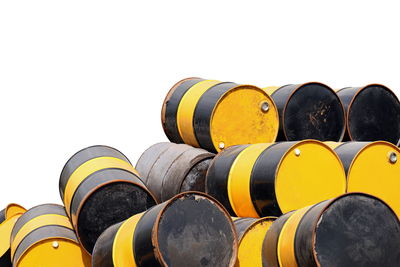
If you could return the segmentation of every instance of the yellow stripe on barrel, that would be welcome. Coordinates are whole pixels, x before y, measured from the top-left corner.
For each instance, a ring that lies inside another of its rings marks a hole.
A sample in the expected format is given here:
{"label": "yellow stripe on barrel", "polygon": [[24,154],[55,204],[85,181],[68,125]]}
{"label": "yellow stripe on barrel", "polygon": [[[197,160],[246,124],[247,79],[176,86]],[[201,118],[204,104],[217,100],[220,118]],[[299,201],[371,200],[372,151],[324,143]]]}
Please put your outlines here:
{"label": "yellow stripe on barrel", "polygon": [[258,218],[259,216],[257,212],[254,207],[251,197],[250,186],[251,172],[255,162],[260,154],[268,147],[272,144],[255,144],[251,145],[242,151],[237,157],[232,165],[229,173],[228,182],[228,194],[229,198],[232,208],[237,216]]}
{"label": "yellow stripe on barrel", "polygon": [[113,261],[114,267],[127,267],[125,266],[137,267],[136,262],[134,256],[134,252],[133,241],[135,229],[137,224],[144,213],[139,214],[135,215],[130,218],[123,223],[118,230],[113,243]]}
{"label": "yellow stripe on barrel", "polygon": [[195,147],[199,147],[199,145],[194,132],[193,126],[193,122],[194,112],[197,104],[202,95],[210,88],[215,85],[216,85],[221,81],[214,80],[204,80],[192,86],[185,94],[180,101],[177,113],[177,124],[180,135],[184,143],[191,145]]}
{"label": "yellow stripe on barrel", "polygon": [[72,230],[73,230],[71,223],[67,217],[61,215],[55,214],[45,214],[47,215],[42,215],[34,218],[29,221],[21,227],[21,229],[17,232],[13,241],[11,245],[11,254],[13,259],[14,255],[14,254],[17,248],[22,241],[28,234],[37,229],[44,226],[52,225],[63,226]]}
{"label": "yellow stripe on barrel", "polygon": [[70,208],[72,203],[72,199],[75,192],[79,185],[91,174],[95,172],[103,169],[112,168],[117,168],[126,170],[134,173],[139,176],[137,172],[130,163],[127,162],[118,158],[112,157],[98,157],[85,162],[76,169],[71,175],[69,179],[65,188],[64,199],[65,208],[68,215],[71,216],[70,212]]}

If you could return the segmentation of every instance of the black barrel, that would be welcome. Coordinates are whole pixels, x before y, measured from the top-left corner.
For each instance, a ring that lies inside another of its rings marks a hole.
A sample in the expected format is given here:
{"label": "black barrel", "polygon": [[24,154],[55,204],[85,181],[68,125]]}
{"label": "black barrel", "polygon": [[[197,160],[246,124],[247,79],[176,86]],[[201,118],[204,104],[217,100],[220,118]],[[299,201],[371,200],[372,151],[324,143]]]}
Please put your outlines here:
{"label": "black barrel", "polygon": [[178,195],[168,201],[158,205],[143,213],[134,216],[124,222],[108,228],[97,241],[93,254],[93,266],[111,267],[124,266],[138,266],[143,267],[168,266],[173,267],[180,266],[234,266],[237,255],[237,241],[235,229],[231,219],[223,207],[216,201],[204,194],[191,192],[187,192]]}
{"label": "black barrel", "polygon": [[345,130],[345,115],[343,107],[339,98],[333,90],[325,84],[314,82],[309,83],[284,85],[275,90],[271,95],[278,109],[280,118],[280,127],[277,141],[292,141],[308,139],[314,139],[322,141],[338,141],[342,140]]}
{"label": "black barrel", "polygon": [[371,195],[360,193],[349,193],[331,200],[324,201],[318,204],[301,209],[278,220],[274,223],[268,232],[265,239],[264,266],[272,267],[287,266],[341,267],[390,266],[400,266],[400,223],[398,218],[391,208],[381,200]]}
{"label": "black barrel", "polygon": [[372,84],[362,87],[347,87],[342,89],[337,92],[346,110],[346,132],[345,141],[351,140],[356,141],[376,141],[381,140],[390,142],[397,145],[400,139],[400,102],[396,95],[386,86],[378,84]]}
{"label": "black barrel", "polygon": [[144,152],[136,164],[136,168],[140,173],[142,179],[150,191],[161,201],[165,201],[181,192],[194,191],[205,192],[205,178],[208,167],[214,155],[202,149],[194,148],[185,144],[163,143],[159,143],[152,146]]}
{"label": "black barrel", "polygon": [[77,233],[78,238],[86,250],[91,253],[94,245],[97,239],[103,231],[113,224],[123,221],[135,214],[142,212],[155,205],[157,201],[146,187],[139,177],[137,172],[123,154],[117,150],[113,148],[105,146],[91,146],[80,151],[70,158],[66,164],[61,174],[60,181],[60,193],[68,214]]}

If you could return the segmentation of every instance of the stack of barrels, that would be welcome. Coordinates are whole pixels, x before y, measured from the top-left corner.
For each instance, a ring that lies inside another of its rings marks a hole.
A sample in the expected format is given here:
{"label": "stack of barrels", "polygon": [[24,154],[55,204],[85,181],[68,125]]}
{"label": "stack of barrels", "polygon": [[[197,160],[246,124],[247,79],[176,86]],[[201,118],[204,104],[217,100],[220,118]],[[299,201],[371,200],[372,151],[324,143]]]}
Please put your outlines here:
{"label": "stack of barrels", "polygon": [[134,167],[129,159],[121,151],[108,146],[98,145],[85,148],[72,155],[62,170],[59,181],[59,191],[63,205],[43,204],[27,210],[16,204],[10,204],[0,212],[0,267],[10,267],[83,267],[180,266],[293,267],[400,266],[400,148],[400,102],[392,91],[383,85],[373,84],[362,87],[348,87],[335,91],[325,84],[314,82],[261,88],[256,86],[193,77],[178,81],[167,94],[162,107],[161,118],[163,129],[170,142],[156,143],[144,151]]}

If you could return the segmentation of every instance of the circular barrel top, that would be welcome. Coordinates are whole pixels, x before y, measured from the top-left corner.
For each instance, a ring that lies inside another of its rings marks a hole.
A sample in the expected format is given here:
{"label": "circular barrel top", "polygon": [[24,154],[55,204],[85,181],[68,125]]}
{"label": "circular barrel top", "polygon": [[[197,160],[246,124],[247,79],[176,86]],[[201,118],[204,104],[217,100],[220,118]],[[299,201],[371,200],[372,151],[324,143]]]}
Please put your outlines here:
{"label": "circular barrel top", "polygon": [[400,102],[394,93],[388,88],[382,85],[376,84],[372,84],[361,88],[359,88],[349,104],[347,118],[347,127],[350,138],[355,141],[371,141],[382,140],[390,142],[396,145],[400,139]]}
{"label": "circular barrel top", "polygon": [[[351,142],[344,144],[337,148],[338,157],[345,157],[349,154],[351,159],[348,168],[347,180],[348,178],[348,192],[364,192],[378,197],[390,205],[400,217],[400,205],[398,189],[400,186],[400,149],[391,143],[383,141],[375,142]],[[354,146],[354,151],[352,150]]]}
{"label": "circular barrel top", "polygon": [[316,225],[314,247],[314,256],[319,266],[345,267],[368,266],[398,266],[400,257],[400,225],[399,220],[395,213],[382,201],[372,196],[356,193],[342,196],[334,200],[325,208],[320,216]]}
{"label": "circular barrel top", "polygon": [[154,228],[156,232],[155,236],[157,249],[160,255],[160,260],[167,266],[233,266],[236,260],[237,246],[236,233],[232,222],[226,211],[215,201],[203,194],[191,193],[185,193],[177,196],[168,203],[159,214]]}
{"label": "circular barrel top", "polygon": [[289,85],[282,87],[272,94],[273,99],[277,101],[277,105],[281,110],[280,114],[281,118],[281,126],[286,140],[291,141],[309,139],[314,139],[322,141],[339,141],[343,138],[345,131],[345,113],[343,107],[339,98],[331,88],[321,83],[312,82],[299,85]]}

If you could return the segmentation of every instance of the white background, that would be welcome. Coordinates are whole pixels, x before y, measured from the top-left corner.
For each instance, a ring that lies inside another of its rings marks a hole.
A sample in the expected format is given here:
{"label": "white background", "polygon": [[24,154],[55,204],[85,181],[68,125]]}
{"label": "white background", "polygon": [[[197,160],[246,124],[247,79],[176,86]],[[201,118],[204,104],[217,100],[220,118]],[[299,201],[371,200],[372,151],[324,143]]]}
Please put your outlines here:
{"label": "white background", "polygon": [[400,95],[400,39],[400,9],[395,1],[249,1],[192,1],[188,0],[138,1],[48,1],[0,1],[0,143],[0,209],[10,202],[17,202],[27,207],[48,202],[61,203],[58,191],[58,179],[63,165],[73,153],[89,145],[104,144],[118,148],[135,163],[142,152],[153,143],[166,140],[160,122],[161,104],[169,88],[180,79],[193,76],[265,86],[314,81],[324,82],[334,88],[363,85],[374,82],[384,83]]}

